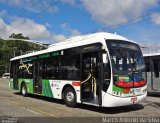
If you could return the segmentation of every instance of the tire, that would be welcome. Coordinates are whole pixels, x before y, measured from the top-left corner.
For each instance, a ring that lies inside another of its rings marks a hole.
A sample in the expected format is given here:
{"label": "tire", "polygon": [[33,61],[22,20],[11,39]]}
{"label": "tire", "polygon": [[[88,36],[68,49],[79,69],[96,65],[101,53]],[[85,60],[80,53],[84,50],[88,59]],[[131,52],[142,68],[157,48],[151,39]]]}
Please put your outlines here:
{"label": "tire", "polygon": [[21,87],[21,93],[25,98],[27,95],[27,89],[26,84],[23,83]]}
{"label": "tire", "polygon": [[69,107],[76,107],[77,104],[76,99],[76,94],[73,88],[69,87],[67,87],[64,92],[64,100],[65,104]]}

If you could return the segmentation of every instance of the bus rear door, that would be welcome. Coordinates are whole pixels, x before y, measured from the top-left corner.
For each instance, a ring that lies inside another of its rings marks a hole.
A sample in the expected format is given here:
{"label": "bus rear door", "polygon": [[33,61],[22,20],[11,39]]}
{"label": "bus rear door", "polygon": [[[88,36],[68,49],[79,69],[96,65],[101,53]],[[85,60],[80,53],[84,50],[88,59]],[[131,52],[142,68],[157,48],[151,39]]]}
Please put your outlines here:
{"label": "bus rear door", "polygon": [[13,69],[12,73],[13,71],[12,76],[13,74],[13,87],[14,89],[18,89],[18,72],[19,70],[18,61],[14,61],[12,64]]}
{"label": "bus rear door", "polygon": [[34,62],[33,73],[33,83],[34,93],[42,94],[42,61],[36,61]]}

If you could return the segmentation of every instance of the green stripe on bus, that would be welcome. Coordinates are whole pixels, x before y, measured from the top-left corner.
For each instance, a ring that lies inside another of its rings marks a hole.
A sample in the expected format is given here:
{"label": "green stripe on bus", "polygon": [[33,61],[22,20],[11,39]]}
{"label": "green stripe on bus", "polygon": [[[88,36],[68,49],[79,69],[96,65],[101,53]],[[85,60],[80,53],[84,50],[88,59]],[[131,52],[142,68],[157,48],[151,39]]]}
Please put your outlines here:
{"label": "green stripe on bus", "polygon": [[21,87],[21,83],[24,82],[25,82],[25,83],[27,87],[27,92],[33,94],[33,79],[26,79],[20,78],[19,80],[18,78],[19,87],[19,91]]}
{"label": "green stripe on bus", "polygon": [[42,95],[45,96],[49,97],[53,97],[53,95],[50,85],[49,80],[42,80]]}
{"label": "green stripe on bus", "polygon": [[113,91],[120,92],[124,91],[123,90],[123,89],[114,85],[113,86]]}

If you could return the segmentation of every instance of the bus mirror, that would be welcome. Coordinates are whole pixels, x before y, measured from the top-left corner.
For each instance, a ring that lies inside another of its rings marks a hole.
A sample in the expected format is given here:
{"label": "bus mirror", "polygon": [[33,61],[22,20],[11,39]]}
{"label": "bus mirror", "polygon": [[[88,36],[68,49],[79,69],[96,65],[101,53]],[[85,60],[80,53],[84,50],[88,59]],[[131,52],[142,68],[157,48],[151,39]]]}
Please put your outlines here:
{"label": "bus mirror", "polygon": [[105,54],[103,54],[103,63],[108,63],[107,55]]}

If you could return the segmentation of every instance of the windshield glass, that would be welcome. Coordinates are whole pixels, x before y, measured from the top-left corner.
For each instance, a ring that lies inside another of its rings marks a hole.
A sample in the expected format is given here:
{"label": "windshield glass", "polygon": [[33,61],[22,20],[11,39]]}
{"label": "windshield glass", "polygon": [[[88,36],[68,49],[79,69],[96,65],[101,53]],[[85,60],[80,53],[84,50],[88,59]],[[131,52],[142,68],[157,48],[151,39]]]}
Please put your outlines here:
{"label": "windshield glass", "polygon": [[[111,60],[113,76],[113,81],[116,82],[126,83],[131,82],[131,83],[135,82],[139,82],[144,80],[145,78],[145,76],[143,76],[143,72],[145,68],[144,61],[141,51],[138,45],[130,42],[124,41],[109,41],[107,40],[106,42],[109,49],[110,56]],[[127,86],[132,86],[131,84]]]}
{"label": "windshield glass", "polygon": [[115,50],[111,49],[110,52],[111,60],[113,71],[114,74],[121,75],[128,73],[129,74],[130,72],[134,72],[143,70],[145,68],[142,54],[139,52],[132,51],[119,49]]}

